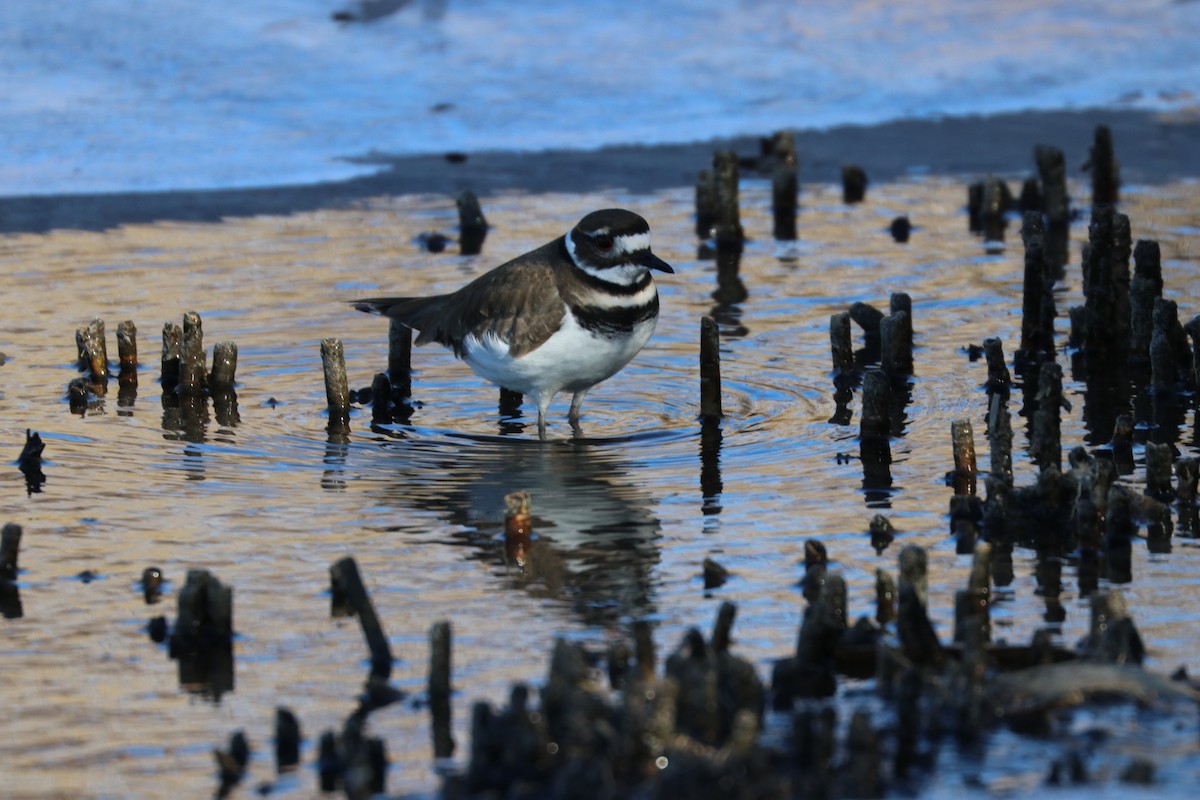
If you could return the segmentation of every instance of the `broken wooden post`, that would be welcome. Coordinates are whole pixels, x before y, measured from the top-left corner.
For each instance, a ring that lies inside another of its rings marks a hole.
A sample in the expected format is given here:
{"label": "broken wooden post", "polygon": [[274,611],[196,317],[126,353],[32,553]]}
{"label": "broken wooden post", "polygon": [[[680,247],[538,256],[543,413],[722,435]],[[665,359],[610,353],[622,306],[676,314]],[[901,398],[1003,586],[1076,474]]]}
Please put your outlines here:
{"label": "broken wooden post", "polygon": [[206,387],[206,354],[203,343],[202,321],[200,315],[194,311],[184,313],[182,330],[183,334],[181,351],[178,393],[184,396],[194,396],[202,394]]}
{"label": "broken wooden post", "polygon": [[393,658],[388,641],[363,582],[355,559],[351,556],[346,556],[333,564],[330,569],[331,579],[338,587],[350,607],[358,617],[370,652],[371,662],[370,680],[386,683],[391,674]]}
{"label": "broken wooden post", "polygon": [[180,375],[183,333],[182,327],[172,322],[168,322],[163,325],[162,339],[161,376],[160,381],[164,395],[173,394],[178,386]]}
{"label": "broken wooden post", "polygon": [[704,316],[701,321],[700,368],[701,419],[705,421],[715,421],[721,419],[723,415],[721,397],[720,357],[719,348],[719,327],[712,317]]}
{"label": "broken wooden post", "polygon": [[450,758],[453,754],[455,745],[451,730],[451,627],[449,621],[438,621],[431,626],[429,635],[430,643],[430,654],[428,688],[430,703],[434,757],[438,759]]}
{"label": "broken wooden post", "polygon": [[456,205],[458,210],[460,226],[460,251],[462,255],[475,255],[480,253],[488,231],[488,224],[484,216],[477,196],[471,190],[464,190],[456,197]]}
{"label": "broken wooden post", "polygon": [[323,339],[320,345],[329,418],[329,428],[344,428],[348,426],[350,409],[348,384],[342,342],[336,338]]}

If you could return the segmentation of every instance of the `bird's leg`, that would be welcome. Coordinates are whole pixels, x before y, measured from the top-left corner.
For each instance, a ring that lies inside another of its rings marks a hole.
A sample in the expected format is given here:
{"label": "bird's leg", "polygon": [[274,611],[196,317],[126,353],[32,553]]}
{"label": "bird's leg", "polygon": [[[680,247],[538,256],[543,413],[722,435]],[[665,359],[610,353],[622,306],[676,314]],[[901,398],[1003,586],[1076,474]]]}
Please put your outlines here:
{"label": "bird's leg", "polygon": [[538,398],[537,402],[538,412],[538,433],[540,441],[547,439],[546,432],[546,416],[550,400],[550,396],[543,398]]}
{"label": "bird's leg", "polygon": [[584,389],[574,393],[568,415],[568,420],[573,427],[578,427],[582,403],[588,390]]}

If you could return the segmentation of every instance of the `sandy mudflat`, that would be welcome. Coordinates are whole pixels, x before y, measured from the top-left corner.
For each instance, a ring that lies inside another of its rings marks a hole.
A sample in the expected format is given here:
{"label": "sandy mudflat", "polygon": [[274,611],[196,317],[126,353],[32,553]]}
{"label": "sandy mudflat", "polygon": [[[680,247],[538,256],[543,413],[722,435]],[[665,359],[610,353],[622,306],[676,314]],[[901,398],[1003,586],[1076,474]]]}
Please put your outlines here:
{"label": "sandy mudflat", "polygon": [[[465,162],[453,163],[442,155],[393,157],[384,153],[350,156],[353,162],[379,165],[379,173],[340,182],[242,189],[35,196],[0,198],[0,233],[44,232],[59,228],[104,229],[126,224],[162,221],[217,221],[223,217],[289,213],[347,205],[365,197],[405,194],[454,194],[469,187],[483,197],[500,191],[579,192],[618,188],[637,193],[693,184],[697,172],[709,164],[714,148],[731,148],[748,157],[759,153],[759,143],[753,136],[735,139],[650,147],[618,146],[589,151],[567,149],[533,153],[492,152],[468,153]],[[1064,149],[1070,174],[1076,174],[1086,159],[1097,123],[1111,127],[1124,183],[1161,183],[1200,176],[1200,119],[1193,115],[1164,115],[1142,111],[1087,110],[1021,113],[893,122],[876,126],[846,126],[824,130],[796,129],[802,182],[837,182],[842,163],[858,163],[876,183],[916,174],[977,176],[992,173],[1016,178],[1034,173],[1033,145],[1048,144]]]}

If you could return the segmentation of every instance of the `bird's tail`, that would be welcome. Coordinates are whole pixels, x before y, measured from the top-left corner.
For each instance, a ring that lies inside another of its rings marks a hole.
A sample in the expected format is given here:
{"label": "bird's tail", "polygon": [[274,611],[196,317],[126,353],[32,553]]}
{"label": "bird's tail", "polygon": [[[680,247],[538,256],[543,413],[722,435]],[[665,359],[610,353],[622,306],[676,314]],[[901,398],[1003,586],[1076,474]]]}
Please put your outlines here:
{"label": "bird's tail", "polygon": [[417,340],[418,344],[436,340],[439,321],[446,295],[427,297],[407,297],[371,298],[349,301],[357,310],[396,319],[405,325],[422,333]]}
{"label": "bird's tail", "polygon": [[433,316],[440,310],[442,296],[407,298],[403,297],[381,298],[371,298],[349,301],[359,311],[395,318],[408,325],[419,330],[425,327],[421,322]]}

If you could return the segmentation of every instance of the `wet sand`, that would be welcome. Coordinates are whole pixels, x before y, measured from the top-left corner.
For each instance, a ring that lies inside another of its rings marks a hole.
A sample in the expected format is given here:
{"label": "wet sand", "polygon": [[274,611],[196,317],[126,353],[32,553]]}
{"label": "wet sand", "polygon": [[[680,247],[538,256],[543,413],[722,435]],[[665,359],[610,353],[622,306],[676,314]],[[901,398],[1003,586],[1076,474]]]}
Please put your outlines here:
{"label": "wet sand", "polygon": [[[41,233],[60,228],[102,230],[130,224],[164,221],[215,221],[230,217],[289,214],[325,208],[343,208],[367,197],[414,194],[452,195],[467,187],[482,196],[507,191],[582,193],[616,189],[638,194],[693,184],[697,172],[709,165],[714,148],[732,148],[744,157],[758,154],[760,145],[754,137],[658,146],[615,146],[592,151],[560,150],[532,153],[490,152],[464,154],[467,160],[456,163],[442,155],[392,156],[382,152],[348,157],[347,161],[380,167],[376,174],[343,181],[307,185],[195,191],[0,197],[0,233]],[[1111,127],[1124,182],[1153,184],[1200,176],[1200,119],[1193,115],[1168,116],[1145,111],[1081,110],[898,121],[880,125],[796,131],[802,182],[836,182],[842,164],[855,163],[863,167],[872,181],[883,182],[914,174],[1023,176],[1034,173],[1032,150],[1039,143],[1063,148],[1070,175],[1077,175],[1085,162],[1097,123]]]}

